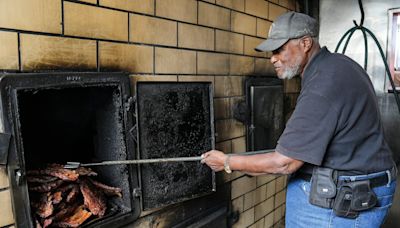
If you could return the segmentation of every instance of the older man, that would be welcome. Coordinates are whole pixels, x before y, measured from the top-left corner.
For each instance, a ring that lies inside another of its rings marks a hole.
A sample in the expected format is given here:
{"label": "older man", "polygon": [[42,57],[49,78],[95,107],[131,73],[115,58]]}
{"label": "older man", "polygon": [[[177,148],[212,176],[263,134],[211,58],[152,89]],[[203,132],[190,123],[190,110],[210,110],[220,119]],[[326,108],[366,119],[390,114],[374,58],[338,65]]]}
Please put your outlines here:
{"label": "older man", "polygon": [[278,17],[271,27],[268,38],[255,49],[259,51],[272,51],[271,61],[279,78],[287,80],[299,74],[302,79],[302,88],[295,109],[278,142],[275,152],[248,156],[229,156],[220,151],[213,150],[203,154],[203,161],[215,171],[226,171],[237,170],[254,175],[267,174],[293,174],[288,183],[286,206],[286,227],[377,227],[382,224],[391,204],[395,187],[396,171],[391,152],[384,138],[377,102],[373,86],[366,72],[355,62],[343,55],[330,53],[326,47],[321,48],[318,42],[318,24],[314,19],[304,14],[289,12]]}

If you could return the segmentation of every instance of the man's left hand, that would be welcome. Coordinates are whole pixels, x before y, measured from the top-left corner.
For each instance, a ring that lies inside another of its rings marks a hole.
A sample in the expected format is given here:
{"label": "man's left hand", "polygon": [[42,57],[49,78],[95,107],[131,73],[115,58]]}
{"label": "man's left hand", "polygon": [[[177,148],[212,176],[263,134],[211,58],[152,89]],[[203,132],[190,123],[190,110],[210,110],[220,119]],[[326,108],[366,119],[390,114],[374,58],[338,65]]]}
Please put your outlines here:
{"label": "man's left hand", "polygon": [[201,163],[204,163],[208,165],[212,170],[216,172],[224,170],[224,163],[227,157],[223,152],[216,150],[212,150],[200,155],[204,158],[201,161]]}

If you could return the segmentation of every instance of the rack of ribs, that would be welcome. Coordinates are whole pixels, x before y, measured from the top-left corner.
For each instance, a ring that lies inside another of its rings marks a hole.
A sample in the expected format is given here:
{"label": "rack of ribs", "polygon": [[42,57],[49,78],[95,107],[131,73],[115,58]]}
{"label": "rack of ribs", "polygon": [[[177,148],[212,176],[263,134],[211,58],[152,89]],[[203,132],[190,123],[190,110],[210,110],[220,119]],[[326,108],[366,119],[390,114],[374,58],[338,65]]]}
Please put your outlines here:
{"label": "rack of ribs", "polygon": [[89,168],[81,167],[74,170],[68,169],[64,169],[62,165],[56,164],[48,164],[45,168],[32,170],[27,171],[27,179],[32,213],[34,217],[35,227],[78,227],[91,217],[96,217],[100,218],[104,216],[107,210],[107,197],[122,197],[122,191],[120,188],[109,186],[93,179],[98,174]]}

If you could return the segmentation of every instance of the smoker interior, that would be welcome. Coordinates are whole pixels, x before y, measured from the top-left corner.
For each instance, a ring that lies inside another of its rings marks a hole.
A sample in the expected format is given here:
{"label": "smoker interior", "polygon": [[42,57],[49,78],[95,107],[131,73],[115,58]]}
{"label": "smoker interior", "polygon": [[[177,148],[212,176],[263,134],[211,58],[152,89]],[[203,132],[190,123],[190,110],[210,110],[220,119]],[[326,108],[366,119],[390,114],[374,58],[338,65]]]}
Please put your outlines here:
{"label": "smoker interior", "polygon": [[[121,90],[117,85],[59,88],[31,89],[21,89],[17,91],[18,113],[19,125],[21,133],[20,137],[23,143],[23,152],[26,170],[37,168],[49,163],[65,163],[69,161],[77,161],[83,163],[107,160],[127,160],[127,154],[124,131]],[[100,166],[93,168],[98,174],[96,179],[108,185],[118,187],[122,189],[123,198],[113,197],[108,200],[109,204],[108,208],[118,208],[118,213],[124,213],[132,210],[129,186],[129,173],[127,165],[119,165],[115,166]],[[111,213],[108,209],[106,216]]]}

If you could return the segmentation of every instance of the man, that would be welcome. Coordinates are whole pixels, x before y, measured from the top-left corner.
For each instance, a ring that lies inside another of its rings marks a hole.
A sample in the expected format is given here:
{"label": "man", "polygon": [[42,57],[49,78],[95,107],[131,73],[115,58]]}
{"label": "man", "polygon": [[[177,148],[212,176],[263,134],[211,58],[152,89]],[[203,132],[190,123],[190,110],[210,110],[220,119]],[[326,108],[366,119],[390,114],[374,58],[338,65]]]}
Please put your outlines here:
{"label": "man", "polygon": [[294,111],[278,141],[275,152],[248,156],[229,156],[219,151],[213,150],[203,154],[203,161],[215,171],[227,170],[237,170],[254,175],[267,174],[293,174],[288,183],[286,205],[286,227],[364,227],[380,227],[391,205],[395,186],[396,171],[390,150],[384,138],[377,102],[372,84],[366,72],[355,62],[343,55],[330,53],[325,47],[321,48],[317,40],[318,32],[318,24],[314,19],[304,14],[289,12],[278,17],[271,27],[268,38],[255,49],[259,51],[272,51],[271,61],[279,78],[288,79],[300,74],[302,81],[302,88]]}

